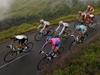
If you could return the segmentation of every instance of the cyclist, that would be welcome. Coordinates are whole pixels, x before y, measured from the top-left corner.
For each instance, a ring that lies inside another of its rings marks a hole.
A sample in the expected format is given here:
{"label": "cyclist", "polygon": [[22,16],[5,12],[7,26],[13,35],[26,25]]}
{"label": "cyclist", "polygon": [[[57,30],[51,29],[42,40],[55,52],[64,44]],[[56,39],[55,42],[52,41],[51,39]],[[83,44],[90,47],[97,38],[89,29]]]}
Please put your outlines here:
{"label": "cyclist", "polygon": [[11,38],[13,42],[12,41],[11,45],[8,46],[11,48],[12,48],[12,45],[16,42],[14,41],[18,40],[18,44],[15,50],[16,52],[18,49],[19,48],[23,48],[23,52],[24,51],[28,48],[24,46],[23,45],[23,44],[28,42],[28,40],[27,36],[23,35],[14,35],[12,36],[11,37]]}
{"label": "cyclist", "polygon": [[86,26],[82,25],[78,25],[77,24],[76,29],[73,34],[73,35],[72,35],[70,36],[74,36],[74,35],[76,32],[77,31],[79,31],[79,36],[77,40],[78,43],[79,41],[80,40],[80,42],[83,42],[83,39],[82,41],[79,39],[85,38],[84,37],[84,35],[86,31],[87,31]]}
{"label": "cyclist", "polygon": [[78,19],[81,15],[81,19],[78,21],[84,20],[85,23],[86,21],[86,13],[84,12],[79,11],[78,14],[80,15],[77,17]]}
{"label": "cyclist", "polygon": [[39,29],[43,24],[44,26],[41,30],[40,32],[42,33],[42,32],[46,27],[47,34],[45,35],[48,35],[50,26],[50,23],[46,21],[45,22],[42,18],[42,20],[40,20],[40,24],[41,23],[37,29]]}
{"label": "cyclist", "polygon": [[63,27],[61,31],[58,36],[60,36],[62,33],[62,31],[64,35],[62,36],[65,37],[66,36],[65,31],[69,28],[69,24],[67,23],[63,23],[63,21],[61,21],[60,20],[59,25],[55,31],[56,33],[57,31],[60,27],[60,26],[64,26]]}
{"label": "cyclist", "polygon": [[47,44],[51,44],[52,46],[52,48],[47,57],[47,59],[48,57],[50,61],[51,60],[51,56],[55,57],[53,58],[57,57],[57,52],[61,44],[61,42],[59,38],[52,38],[50,35],[48,38],[47,36],[46,42],[43,46],[41,50],[40,49],[39,53],[42,53],[43,50]]}
{"label": "cyclist", "polygon": [[94,8],[89,5],[87,7],[86,13],[88,10],[91,15],[93,11],[94,13]]}

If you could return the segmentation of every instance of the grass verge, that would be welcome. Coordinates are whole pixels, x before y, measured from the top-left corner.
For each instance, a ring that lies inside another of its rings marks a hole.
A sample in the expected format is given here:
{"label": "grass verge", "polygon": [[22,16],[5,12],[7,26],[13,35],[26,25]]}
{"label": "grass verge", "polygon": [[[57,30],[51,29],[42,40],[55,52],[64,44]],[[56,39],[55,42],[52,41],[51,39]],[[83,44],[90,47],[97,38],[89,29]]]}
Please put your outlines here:
{"label": "grass verge", "polygon": [[[0,43],[2,43],[10,40],[10,37],[15,34],[15,35],[22,34],[26,35],[31,33],[36,32],[36,29],[39,25],[39,23],[29,24],[23,23],[25,24],[23,24],[18,27],[12,27],[11,29],[4,31],[0,32]],[[79,15],[71,15],[63,17],[53,20],[48,21],[50,22],[52,27],[57,26],[58,26],[59,21],[62,20],[65,22],[68,22],[75,21],[75,18]],[[97,16],[95,15],[100,15],[100,8],[96,8],[98,9],[95,9],[94,15]]]}

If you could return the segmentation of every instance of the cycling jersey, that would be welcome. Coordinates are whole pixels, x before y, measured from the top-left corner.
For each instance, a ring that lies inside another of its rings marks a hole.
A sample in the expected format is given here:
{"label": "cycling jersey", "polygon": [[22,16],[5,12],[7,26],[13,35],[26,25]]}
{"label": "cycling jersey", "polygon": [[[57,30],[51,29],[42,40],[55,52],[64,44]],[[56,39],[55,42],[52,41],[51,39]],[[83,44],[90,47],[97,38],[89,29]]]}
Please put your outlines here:
{"label": "cycling jersey", "polygon": [[39,28],[42,27],[40,26],[44,24],[44,26],[41,30],[40,32],[42,32],[45,28],[46,26],[50,26],[50,23],[46,21],[44,21],[44,23],[39,25],[38,29]]}
{"label": "cycling jersey", "polygon": [[[55,47],[58,48],[60,47],[61,43],[60,39],[58,38],[52,38],[51,41],[52,48],[48,56],[52,53],[53,53]],[[42,51],[44,49],[48,42],[46,42],[43,46],[41,50]]]}
{"label": "cycling jersey", "polygon": [[80,28],[79,33],[83,33],[83,34],[87,31],[86,26],[82,25],[80,25]]}
{"label": "cycling jersey", "polygon": [[81,14],[82,17],[86,16],[86,14],[87,13],[83,12]]}
{"label": "cycling jersey", "polygon": [[[68,23],[63,23],[62,27],[63,25],[63,27],[60,33],[59,34],[60,36],[66,27],[67,27],[68,29],[69,25]],[[57,31],[60,27],[62,25],[59,25],[55,31]]]}
{"label": "cycling jersey", "polygon": [[89,11],[93,11],[92,12],[95,10],[93,9],[95,8],[91,7],[90,6]]}
{"label": "cycling jersey", "polygon": [[15,36],[16,40],[19,40],[19,44],[22,44],[28,42],[28,40],[27,36],[23,35],[19,35]]}

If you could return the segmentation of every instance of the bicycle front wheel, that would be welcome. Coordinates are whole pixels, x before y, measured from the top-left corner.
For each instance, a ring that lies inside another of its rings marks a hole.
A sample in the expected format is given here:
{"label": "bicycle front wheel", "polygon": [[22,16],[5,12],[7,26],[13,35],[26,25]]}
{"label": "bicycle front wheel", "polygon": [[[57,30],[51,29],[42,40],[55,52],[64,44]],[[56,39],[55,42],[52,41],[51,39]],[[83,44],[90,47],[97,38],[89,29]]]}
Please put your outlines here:
{"label": "bicycle front wheel", "polygon": [[27,48],[25,51],[25,53],[27,53],[31,51],[34,45],[32,42],[30,42],[26,44]]}
{"label": "bicycle front wheel", "polygon": [[73,41],[72,42],[69,47],[69,51],[70,50],[76,49],[75,48],[77,44],[75,40]]}
{"label": "bicycle front wheel", "polygon": [[5,62],[9,62],[15,59],[16,55],[17,57],[17,52],[13,51],[11,51],[5,55],[4,60]]}
{"label": "bicycle front wheel", "polygon": [[37,66],[37,69],[40,70],[44,68],[45,68],[49,61],[49,58],[48,60],[45,56],[42,60],[41,59]]}
{"label": "bicycle front wheel", "polygon": [[39,41],[43,38],[43,34],[39,32],[35,35],[34,39],[37,41]]}

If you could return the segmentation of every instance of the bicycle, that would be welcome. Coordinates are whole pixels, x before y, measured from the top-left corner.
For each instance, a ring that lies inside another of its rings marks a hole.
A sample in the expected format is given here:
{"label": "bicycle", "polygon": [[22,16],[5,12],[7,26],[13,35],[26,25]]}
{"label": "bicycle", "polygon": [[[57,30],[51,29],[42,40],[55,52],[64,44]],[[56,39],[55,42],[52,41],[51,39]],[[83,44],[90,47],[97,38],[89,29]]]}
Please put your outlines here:
{"label": "bicycle", "polygon": [[74,30],[78,24],[79,25],[84,24],[84,19],[80,21],[79,17],[78,19],[77,17],[76,20],[74,24]]}
{"label": "bicycle", "polygon": [[85,41],[86,43],[88,36],[89,35],[85,33],[84,35],[85,36],[78,40],[80,41],[77,41],[77,40],[79,36],[79,35],[75,37],[76,36],[72,36],[75,38],[72,42],[69,47],[69,50],[73,50],[77,45],[78,44],[83,43]]}
{"label": "bicycle", "polygon": [[[47,56],[49,53],[48,52],[44,52],[44,50],[42,54],[46,55],[43,57],[45,58],[42,58],[39,62],[37,66],[37,69],[40,70],[46,67],[50,60],[48,59]],[[57,58],[58,57],[63,53],[64,49],[65,48],[61,47],[59,48],[57,54],[58,52],[57,56],[58,54]],[[52,55],[51,57],[52,59],[51,60],[54,59]]]}
{"label": "bicycle", "polygon": [[[9,62],[15,59],[19,51],[20,52],[23,53],[21,52],[27,53],[31,51],[34,45],[32,42],[30,42],[28,43],[23,45],[23,46],[27,46],[27,50],[23,51],[22,52],[23,48],[19,48],[16,52],[15,50],[17,46],[13,47],[12,46],[12,51],[9,52],[5,55],[4,60],[5,62]],[[9,48],[9,46],[6,47]]]}
{"label": "bicycle", "polygon": [[[41,34],[40,29],[38,29],[38,31],[34,38],[36,41],[40,41],[43,37],[44,35],[45,37],[47,33],[48,32],[44,29]],[[51,28],[49,30],[48,36],[52,36],[54,34],[54,30],[55,29]]]}
{"label": "bicycle", "polygon": [[57,37],[61,39],[66,38],[64,39],[68,39],[72,32],[71,30],[66,30],[68,31],[65,31],[66,36],[64,37],[63,38],[64,34],[63,33],[59,36],[58,36],[60,32],[61,31],[56,31],[55,34],[57,36],[53,36],[56,38]]}
{"label": "bicycle", "polygon": [[95,22],[95,17],[91,20],[94,22],[89,24],[87,23],[84,25],[87,26],[87,29],[93,29],[94,30],[96,28],[97,24],[96,20]]}

